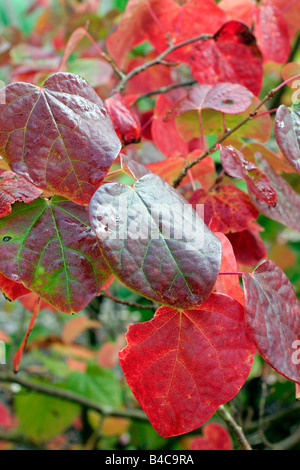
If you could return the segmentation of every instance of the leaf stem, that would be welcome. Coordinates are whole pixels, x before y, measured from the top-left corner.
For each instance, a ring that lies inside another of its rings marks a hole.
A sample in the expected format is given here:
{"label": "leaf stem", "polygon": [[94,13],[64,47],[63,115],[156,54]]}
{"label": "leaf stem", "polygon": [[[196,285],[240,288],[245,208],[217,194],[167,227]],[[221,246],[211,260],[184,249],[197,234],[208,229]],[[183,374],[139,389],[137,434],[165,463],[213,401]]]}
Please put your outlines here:
{"label": "leaf stem", "polygon": [[105,292],[101,292],[100,295],[101,296],[105,297],[117,303],[140,309],[156,311],[157,308],[153,305],[145,305],[134,302],[129,301],[117,298]]}

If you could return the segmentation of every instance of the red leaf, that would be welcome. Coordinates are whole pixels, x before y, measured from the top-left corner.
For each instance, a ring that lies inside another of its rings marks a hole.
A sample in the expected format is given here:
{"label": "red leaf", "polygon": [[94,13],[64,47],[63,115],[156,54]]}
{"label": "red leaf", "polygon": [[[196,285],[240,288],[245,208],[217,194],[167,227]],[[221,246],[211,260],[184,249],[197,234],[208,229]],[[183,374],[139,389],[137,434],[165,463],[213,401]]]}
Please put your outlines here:
{"label": "red leaf", "polygon": [[11,423],[11,419],[10,415],[8,411],[0,401],[0,427],[5,427],[5,428],[9,427]]}
{"label": "red leaf", "polygon": [[220,8],[224,10],[227,14],[228,19],[233,19],[242,21],[247,24],[250,28],[251,26],[255,6],[252,0],[221,0],[218,4]]}
{"label": "red leaf", "polygon": [[[171,71],[169,66],[158,64],[146,69],[138,74],[132,77],[128,83],[126,87],[126,95],[131,94],[136,94],[141,95],[168,85],[172,84]],[[134,68],[143,64],[153,59],[157,56],[157,52],[152,51],[145,57],[138,57],[131,60],[126,71],[128,73]]]}
{"label": "red leaf", "polygon": [[0,288],[4,295],[8,300],[13,301],[22,296],[26,295],[30,293],[30,291],[23,286],[20,282],[16,282],[9,279],[4,276],[0,273]]}
{"label": "red leaf", "polygon": [[267,175],[255,165],[245,159],[242,153],[231,146],[224,147],[220,145],[222,167],[230,176],[244,179],[247,184],[249,190],[253,192],[257,197],[271,206],[274,207],[277,201],[277,194],[270,181]]}
{"label": "red leaf", "polygon": [[165,122],[164,119],[165,113],[177,102],[180,96],[176,90],[176,93],[172,92],[164,95],[159,95],[156,102],[152,124],[152,137],[154,143],[162,153],[168,157],[179,155],[186,157],[189,152],[188,143],[180,137],[176,128],[175,121]]}
{"label": "red leaf", "polygon": [[277,109],[274,126],[275,136],[278,145],[284,155],[292,167],[300,174],[300,108],[289,108],[284,105],[282,105]]}
{"label": "red leaf", "polygon": [[254,33],[257,39],[258,45],[263,54],[264,60],[267,61],[273,61],[280,64],[284,64],[288,60],[290,53],[290,42],[288,28],[286,23],[279,9],[269,1],[267,1],[256,10],[256,20]]}
{"label": "red leaf", "polygon": [[238,84],[226,83],[218,83],[215,85],[201,85],[193,88],[188,92],[187,96],[174,105],[166,114],[164,120],[166,122],[188,111],[195,110],[199,112],[203,109],[213,109],[224,113],[233,114],[241,113],[248,109],[252,102],[252,93],[246,88]]}
{"label": "red leaf", "polygon": [[114,159],[118,155],[121,145],[116,135],[109,117],[100,98],[89,84],[82,78],[73,74],[57,73],[46,80],[43,88],[23,83],[13,83],[2,89],[0,93],[5,93],[6,103],[1,105],[0,126],[2,130],[0,141],[1,154],[14,171],[27,179],[40,188],[66,197],[79,204],[88,204],[91,197],[105,176]]}
{"label": "red leaf", "polygon": [[278,154],[273,152],[263,145],[259,143],[254,142],[248,144],[243,147],[243,154],[245,158],[253,163],[257,163],[256,162],[255,158],[258,157],[266,159],[273,169],[278,173],[283,172],[290,173],[294,172],[293,168],[287,163],[283,155],[279,153]]}
{"label": "red leaf", "polygon": [[224,24],[220,30],[215,35],[214,39],[196,44],[191,51],[190,64],[192,73],[196,80],[200,83],[213,85],[217,83],[224,82],[239,83],[249,89],[253,94],[258,95],[260,91],[263,77],[262,60],[261,54],[256,44],[255,37],[247,26],[243,23],[233,20]]}
{"label": "red leaf", "polygon": [[186,433],[202,425],[216,410],[221,405],[237,394],[250,372],[255,348],[248,335],[243,308],[238,302],[223,294],[212,294],[205,303],[192,310],[177,310],[163,306],[157,310],[152,320],[141,324],[130,325],[126,336],[128,344],[119,354],[121,366],[131,390],[146,413],[152,425],[158,433],[165,437]]}
{"label": "red leaf", "polygon": [[23,355],[27,342],[27,340],[31,332],[40,309],[40,302],[41,298],[37,297],[36,302],[30,322],[28,328],[24,337],[18,349],[14,355],[13,362],[13,366],[15,374],[19,369],[19,365]]}
{"label": "red leaf", "polygon": [[272,0],[272,4],[277,7],[280,11],[288,27],[290,38],[291,41],[299,31],[300,17],[300,0],[292,0],[288,2],[285,0]]}
{"label": "red leaf", "polygon": [[[240,285],[239,279],[239,275],[219,275],[217,279],[215,287],[217,292],[221,293],[226,294],[238,301],[242,305],[244,305],[244,293]],[[228,238],[222,233],[214,233],[219,239],[222,245],[222,257],[221,261],[220,272],[237,272],[237,266],[236,259],[234,253],[233,248]]]}
{"label": "red leaf", "polygon": [[215,186],[211,191],[206,192],[202,189],[196,190],[192,195],[189,201],[196,210],[196,204],[204,204],[204,220],[208,227],[212,217],[215,217],[214,222],[214,231],[226,233],[230,231],[233,232],[239,232],[247,228],[251,222],[257,219],[259,213],[251,201],[248,195],[236,187],[231,185],[224,185],[220,184]]}
{"label": "red leaf", "polygon": [[206,300],[214,285],[219,269],[221,257],[220,242],[207,228],[203,221],[180,194],[157,175],[151,174],[142,177],[132,186],[116,183],[111,183],[101,186],[92,198],[90,205],[90,216],[91,224],[96,234],[101,252],[114,274],[128,287],[146,297],[162,304],[183,308],[190,308]]}
{"label": "red leaf", "polygon": [[30,183],[22,177],[10,171],[4,171],[0,176],[0,217],[8,216],[11,212],[11,204],[17,201],[28,203],[39,197],[43,192]]}
{"label": "red leaf", "polygon": [[300,374],[299,361],[294,361],[295,345],[295,341],[299,342],[300,336],[300,305],[290,282],[284,272],[272,261],[266,260],[256,268],[252,274],[246,273],[243,275],[243,279],[245,291],[245,305],[246,319],[255,342],[260,353],[264,358],[276,371],[293,381],[300,383]]}
{"label": "red leaf", "polygon": [[134,111],[127,106],[125,101],[120,93],[114,92],[110,98],[106,99],[105,106],[111,118],[115,130],[122,143],[126,145],[131,143],[135,143],[140,141],[141,136],[141,132],[140,123],[138,118]]}
{"label": "red leaf", "polygon": [[276,191],[277,195],[277,203],[275,207],[271,207],[250,193],[250,196],[254,204],[260,212],[261,212],[266,216],[279,222],[289,227],[298,232],[300,232],[300,200],[299,196],[286,181],[286,180],[276,173],[271,167],[265,159],[258,155],[256,155],[256,160],[261,168],[268,176],[272,185]]}
{"label": "red leaf", "polygon": [[209,423],[202,427],[202,432],[203,436],[195,436],[192,441],[190,446],[190,450],[233,450],[232,440],[230,435],[226,429],[222,426],[216,423]]}
{"label": "red leaf", "polygon": [[258,231],[249,227],[249,228],[240,232],[234,233],[228,233],[227,236],[232,245],[237,262],[247,266],[253,266],[260,262],[267,254],[265,245],[262,241]]}

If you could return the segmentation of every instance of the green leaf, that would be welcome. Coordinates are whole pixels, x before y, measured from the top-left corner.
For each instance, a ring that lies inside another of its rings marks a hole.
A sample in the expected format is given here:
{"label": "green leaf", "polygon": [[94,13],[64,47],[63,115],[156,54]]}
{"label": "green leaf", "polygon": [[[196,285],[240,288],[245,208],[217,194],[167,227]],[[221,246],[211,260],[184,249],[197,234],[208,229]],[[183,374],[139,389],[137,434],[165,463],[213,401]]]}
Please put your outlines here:
{"label": "green leaf", "polygon": [[96,238],[89,223],[87,208],[73,203],[61,197],[53,197],[50,201],[40,198],[29,204],[18,203],[14,204],[12,212],[9,216],[0,219],[0,271],[3,275],[11,280],[23,283],[25,287],[34,292],[51,305],[64,313],[71,313],[80,311],[98,294],[103,284],[107,281],[111,274],[98,249]]}

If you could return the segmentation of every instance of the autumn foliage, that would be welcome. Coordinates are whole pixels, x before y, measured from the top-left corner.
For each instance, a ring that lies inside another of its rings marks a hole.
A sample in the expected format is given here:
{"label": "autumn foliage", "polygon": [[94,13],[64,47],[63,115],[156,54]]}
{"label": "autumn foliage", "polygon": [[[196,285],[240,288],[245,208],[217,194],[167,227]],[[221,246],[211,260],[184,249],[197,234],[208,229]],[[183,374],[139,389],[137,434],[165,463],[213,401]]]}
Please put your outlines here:
{"label": "autumn foliage", "polygon": [[[300,19],[300,2],[225,0],[217,3],[213,0],[128,0],[124,13],[106,18],[110,26],[104,39],[95,34],[96,11],[88,11],[96,2],[86,2],[86,11],[77,10],[72,1],[72,15],[62,29],[55,28],[55,14],[44,10],[27,46],[28,52],[41,66],[13,64],[9,50],[22,42],[15,35],[0,58],[1,63],[10,67],[10,81],[0,92],[0,288],[7,299],[27,302],[35,318],[40,307],[49,306],[59,315],[79,313],[100,295],[109,294],[111,282],[135,292],[156,310],[152,319],[131,324],[126,334],[127,345],[119,352],[120,365],[130,389],[156,431],[163,437],[185,434],[201,426],[224,404],[237,395],[248,378],[256,352],[282,376],[300,385],[300,368],[293,358],[295,340],[300,340],[300,306],[290,280],[279,266],[268,258],[259,218],[261,214],[299,233],[300,198],[293,186],[300,172],[300,102],[293,98],[270,111],[269,105],[285,84],[295,89],[300,67],[289,60]],[[207,424],[189,445],[191,449],[233,448],[229,435],[216,424]],[[92,65],[86,74],[72,70],[70,57],[77,51]],[[268,89],[262,84],[272,67],[283,75],[280,84]],[[29,330],[13,359],[16,372],[20,366]],[[9,415],[0,408],[0,423],[9,424]],[[51,53],[43,47],[46,40],[51,44]]]}

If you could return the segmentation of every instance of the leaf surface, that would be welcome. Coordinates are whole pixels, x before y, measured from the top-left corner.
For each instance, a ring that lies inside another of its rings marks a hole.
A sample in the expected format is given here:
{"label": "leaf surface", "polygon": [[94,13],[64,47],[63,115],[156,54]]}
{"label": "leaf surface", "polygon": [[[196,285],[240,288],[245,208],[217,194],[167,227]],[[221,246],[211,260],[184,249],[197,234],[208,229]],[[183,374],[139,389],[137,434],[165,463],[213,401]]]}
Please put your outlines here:
{"label": "leaf surface", "polygon": [[231,146],[224,147],[220,145],[221,161],[224,169],[230,176],[244,179],[250,191],[251,191],[260,199],[269,205],[274,207],[277,201],[277,194],[270,181],[267,175],[254,164],[245,159],[242,153]]}
{"label": "leaf surface", "polygon": [[52,306],[65,313],[71,313],[80,311],[98,294],[102,286],[111,274],[104,260],[100,255],[95,235],[89,223],[87,208],[75,204],[61,197],[54,196],[50,201],[40,198],[27,205],[16,203],[13,208],[12,214],[0,220],[0,271],[6,277],[14,281],[22,282],[24,286],[37,294]]}
{"label": "leaf surface", "polygon": [[278,109],[276,113],[274,127],[276,141],[282,152],[292,167],[300,174],[300,107],[289,108],[282,104]]}
{"label": "leaf surface", "polygon": [[196,209],[197,204],[204,204],[204,220],[208,227],[213,216],[214,218],[214,231],[225,233],[232,232],[239,232],[247,228],[251,221],[257,220],[259,213],[251,201],[248,195],[233,185],[228,185],[218,184],[211,191],[207,192],[202,189],[196,190],[192,195],[189,201],[193,206]]}
{"label": "leaf surface", "polygon": [[14,202],[19,201],[23,202],[28,203],[39,197],[43,192],[27,181],[27,180],[11,171],[4,171],[0,176],[0,217],[5,217],[11,213],[11,206]]}
{"label": "leaf surface", "polygon": [[79,204],[88,204],[91,197],[105,176],[109,168],[119,152],[121,145],[107,112],[100,98],[90,85],[81,77],[68,73],[56,73],[45,81],[42,88],[26,83],[13,83],[4,88],[0,93],[5,93],[5,104],[0,104],[0,148],[3,156],[13,171],[24,177],[41,189],[66,197]]}
{"label": "leaf surface", "polygon": [[289,280],[283,271],[271,260],[266,260],[255,269],[253,273],[244,273],[243,280],[245,292],[245,307],[246,319],[259,352],[270,365],[281,374],[293,381],[300,383],[300,370],[298,361],[293,360],[293,353],[295,353],[294,342],[300,340],[300,306],[297,297]]}
{"label": "leaf surface", "polygon": [[185,308],[190,308],[203,301],[209,296],[218,273],[221,257],[220,241],[208,230],[203,221],[184,198],[177,191],[162,180],[159,176],[152,174],[141,178],[132,186],[114,183],[101,186],[93,197],[90,204],[90,219],[102,253],[114,274],[128,287],[146,297],[163,304]]}
{"label": "leaf surface", "polygon": [[126,145],[132,143],[140,142],[139,141],[141,137],[141,131],[140,124],[139,120],[137,116],[127,105],[121,94],[115,91],[110,97],[105,100],[105,106],[110,116],[114,126],[115,131],[122,142]]}
{"label": "leaf surface", "polygon": [[236,395],[245,381],[251,369],[255,347],[249,336],[244,317],[243,307],[236,301],[223,294],[212,294],[205,303],[192,310],[178,310],[163,306],[158,309],[152,321],[130,325],[126,336],[128,344],[119,354],[121,366],[131,390],[146,413],[152,425],[160,435],[167,437],[186,433],[202,425],[216,410],[221,405]]}
{"label": "leaf surface", "polygon": [[261,54],[256,44],[255,37],[247,26],[241,22],[232,20],[222,25],[220,30],[216,33],[213,39],[195,44],[191,52],[190,59],[190,65],[193,76],[200,83],[212,85],[221,82],[239,83],[249,89],[254,95],[258,95],[261,89],[263,74]]}

